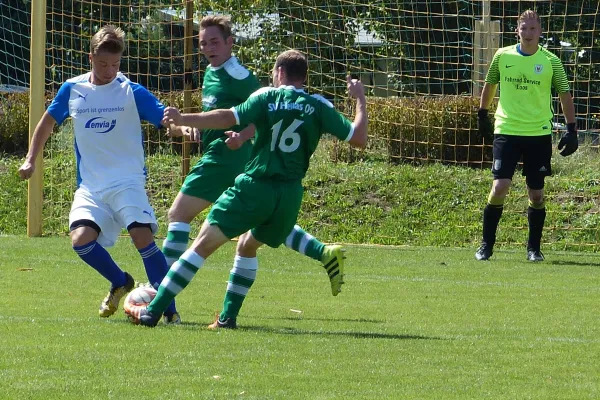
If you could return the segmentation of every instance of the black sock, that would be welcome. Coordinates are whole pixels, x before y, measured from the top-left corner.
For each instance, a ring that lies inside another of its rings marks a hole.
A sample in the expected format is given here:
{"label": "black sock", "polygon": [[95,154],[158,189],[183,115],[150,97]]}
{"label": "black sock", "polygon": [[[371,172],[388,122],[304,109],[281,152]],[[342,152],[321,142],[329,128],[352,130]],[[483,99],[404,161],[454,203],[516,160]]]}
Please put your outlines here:
{"label": "black sock", "polygon": [[541,247],[541,242],[542,232],[545,220],[546,214],[545,208],[534,208],[530,206],[527,213],[528,214],[529,232],[527,247],[528,250],[535,250],[539,251]]}
{"label": "black sock", "polygon": [[484,243],[490,246],[494,246],[496,239],[496,233],[497,229],[503,210],[503,205],[493,205],[488,203],[484,209],[483,214],[483,243]]}

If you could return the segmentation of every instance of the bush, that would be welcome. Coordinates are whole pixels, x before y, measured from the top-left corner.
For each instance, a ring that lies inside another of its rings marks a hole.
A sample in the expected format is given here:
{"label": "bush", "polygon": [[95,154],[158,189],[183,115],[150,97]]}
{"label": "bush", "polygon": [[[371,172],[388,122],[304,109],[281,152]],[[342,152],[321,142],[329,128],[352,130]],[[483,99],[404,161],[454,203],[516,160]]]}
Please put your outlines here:
{"label": "bush", "polygon": [[[0,120],[0,153],[15,154],[25,153],[28,149],[29,124],[29,92],[4,94],[0,98]],[[164,130],[159,130],[149,124],[144,124],[143,128],[147,155],[159,152],[172,152],[181,153],[181,139],[170,139],[166,137]],[[183,108],[183,92],[174,92],[170,93],[157,93],[156,95],[163,104]],[[192,112],[199,112],[201,108],[201,94],[198,90],[192,93]],[[192,151],[197,151],[198,145],[192,145]],[[46,102],[48,106],[52,98],[50,94]]]}
{"label": "bush", "polygon": [[[492,159],[492,137],[484,138],[478,133],[476,111],[479,100],[471,97],[446,96],[442,97],[382,98],[368,97],[369,127],[369,141],[365,151],[357,150],[337,141],[324,141],[325,145],[333,161],[353,162],[358,160],[387,161],[394,164],[406,162],[413,163],[442,162],[448,164],[459,164],[477,167],[490,166]],[[0,115],[0,152],[9,153],[17,153],[26,152],[28,147],[28,114],[29,98],[28,93],[7,94],[1,99],[4,115]],[[181,139],[168,139],[164,130],[159,130],[146,123],[143,128],[146,141],[146,151],[148,155],[158,153],[172,153],[181,154]],[[160,101],[167,105],[183,108],[183,92],[156,93]],[[335,105],[340,111],[353,118],[355,102],[349,99]],[[201,108],[201,94],[199,90],[191,93],[192,101],[191,112],[199,112]],[[199,150],[197,145],[192,145],[191,153],[196,154]]]}
{"label": "bush", "polygon": [[29,96],[27,92],[22,93],[3,93],[0,97],[0,152],[9,153],[23,153],[27,151],[28,147],[28,130],[29,108]]}
{"label": "bush", "polygon": [[[363,158],[370,158],[374,154],[385,154],[389,162],[395,164],[406,162],[413,163],[442,162],[448,164],[459,164],[479,167],[492,165],[492,136],[484,138],[478,133],[476,112],[479,102],[479,98],[454,96],[444,96],[442,97],[386,98],[368,97],[369,127],[369,142]],[[356,153],[348,150],[344,151],[334,145],[330,155],[334,160],[355,161]],[[337,105],[340,110],[350,116],[353,116],[353,104],[349,100]]]}

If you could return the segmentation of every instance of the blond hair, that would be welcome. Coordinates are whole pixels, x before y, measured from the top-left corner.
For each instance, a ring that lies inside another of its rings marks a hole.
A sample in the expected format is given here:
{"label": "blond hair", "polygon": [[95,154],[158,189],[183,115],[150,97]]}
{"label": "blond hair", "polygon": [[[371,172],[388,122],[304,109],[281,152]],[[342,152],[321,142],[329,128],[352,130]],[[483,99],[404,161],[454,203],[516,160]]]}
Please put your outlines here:
{"label": "blond hair", "polygon": [[218,27],[224,39],[229,38],[232,34],[232,24],[231,20],[229,16],[221,15],[210,15],[202,18],[200,22],[200,29],[204,30],[209,27],[214,26]]}
{"label": "blond hair", "polygon": [[529,9],[525,11],[518,17],[517,24],[518,25],[519,25],[526,20],[530,19],[534,19],[538,21],[537,22],[541,24],[541,19],[538,14],[534,11],[530,9]]}
{"label": "blond hair", "polygon": [[107,25],[103,27],[92,37],[90,45],[90,51],[92,55],[96,55],[99,51],[105,51],[112,54],[122,54],[125,47],[125,39],[124,41],[125,34],[123,30],[113,25]]}
{"label": "blond hair", "polygon": [[304,82],[307,76],[308,70],[308,63],[306,57],[299,51],[294,49],[285,51],[278,56],[275,63],[275,69],[281,67],[288,79],[292,81],[300,81]]}

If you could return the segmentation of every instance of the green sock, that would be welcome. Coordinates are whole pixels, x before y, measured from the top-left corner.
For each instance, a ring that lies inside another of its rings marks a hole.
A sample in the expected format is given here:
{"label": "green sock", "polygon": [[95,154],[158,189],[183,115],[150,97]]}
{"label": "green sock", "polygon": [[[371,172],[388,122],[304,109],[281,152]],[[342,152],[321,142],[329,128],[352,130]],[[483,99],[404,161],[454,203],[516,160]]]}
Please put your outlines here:
{"label": "green sock", "polygon": [[225,321],[227,318],[236,319],[242,306],[244,300],[248,292],[256,278],[258,262],[256,257],[251,258],[243,257],[236,255],[234,261],[233,269],[231,269],[222,311],[219,317],[220,321]]}
{"label": "green sock", "polygon": [[296,225],[295,226],[286,239],[285,246],[320,262],[325,245],[313,236],[304,231],[300,226]]}
{"label": "green sock", "polygon": [[189,239],[190,229],[190,225],[182,222],[173,222],[168,224],[168,232],[166,238],[163,242],[162,247],[162,251],[167,261],[169,267],[180,258],[187,248]]}
{"label": "green sock", "polygon": [[173,300],[191,281],[204,262],[204,258],[197,254],[193,249],[189,249],[172,265],[167,274],[159,286],[157,295],[148,306],[148,310],[153,314],[162,314]]}

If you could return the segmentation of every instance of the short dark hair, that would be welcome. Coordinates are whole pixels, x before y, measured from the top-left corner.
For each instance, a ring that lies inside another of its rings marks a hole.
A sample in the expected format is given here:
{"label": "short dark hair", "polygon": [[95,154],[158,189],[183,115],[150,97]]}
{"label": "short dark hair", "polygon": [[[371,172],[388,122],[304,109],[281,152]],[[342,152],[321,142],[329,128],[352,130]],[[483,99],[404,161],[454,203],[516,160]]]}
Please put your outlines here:
{"label": "short dark hair", "polygon": [[275,69],[281,67],[288,79],[294,81],[300,81],[304,82],[306,80],[308,69],[308,65],[306,57],[300,52],[296,50],[286,50],[277,57],[275,64]]}

